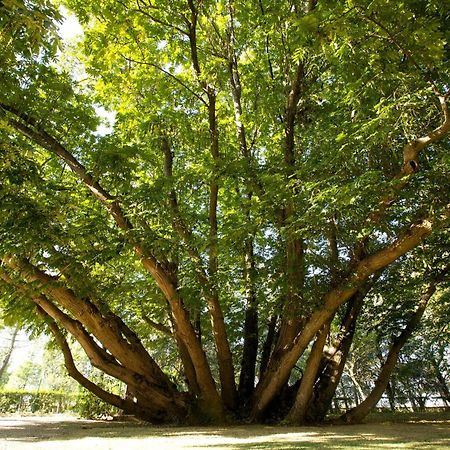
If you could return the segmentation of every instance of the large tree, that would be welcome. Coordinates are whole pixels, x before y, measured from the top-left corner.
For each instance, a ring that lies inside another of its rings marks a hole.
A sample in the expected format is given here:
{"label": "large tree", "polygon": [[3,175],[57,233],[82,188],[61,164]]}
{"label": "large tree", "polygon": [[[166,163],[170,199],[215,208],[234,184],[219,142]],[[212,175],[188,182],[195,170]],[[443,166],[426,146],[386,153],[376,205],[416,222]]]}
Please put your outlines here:
{"label": "large tree", "polygon": [[[229,0],[132,0],[64,1],[84,26],[83,42],[69,54],[62,52],[55,30],[59,14],[50,0],[4,0],[0,2],[1,48],[0,134],[1,156],[0,279],[6,311],[35,321],[38,316],[61,347],[69,373],[86,388],[113,405],[153,422],[287,419],[297,423],[304,420],[308,402],[323,395],[322,419],[336,389],[320,377],[325,369],[345,364],[358,316],[370,291],[388,276],[392,264],[408,267],[409,258],[448,253],[450,114],[448,108],[449,2],[440,0],[391,2],[384,0],[313,1]],[[127,396],[115,395],[92,382],[75,365],[71,351],[71,340],[78,340],[94,366],[127,385]],[[99,129],[100,106],[116,114],[112,130]],[[307,357],[302,377],[295,369],[298,361]]]}

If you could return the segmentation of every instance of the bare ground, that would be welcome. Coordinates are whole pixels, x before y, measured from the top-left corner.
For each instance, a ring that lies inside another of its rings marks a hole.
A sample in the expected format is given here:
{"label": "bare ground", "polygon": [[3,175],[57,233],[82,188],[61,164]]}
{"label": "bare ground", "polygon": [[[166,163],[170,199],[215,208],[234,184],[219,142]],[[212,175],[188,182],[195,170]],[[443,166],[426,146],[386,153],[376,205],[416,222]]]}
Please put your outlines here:
{"label": "bare ground", "polygon": [[19,450],[25,449],[66,450],[98,449],[125,450],[145,449],[156,450],[177,449],[212,449],[221,450],[258,449],[334,449],[419,449],[423,450],[445,448],[450,449],[450,420],[417,421],[410,423],[372,423],[350,426],[304,427],[245,426],[217,428],[193,427],[183,428],[156,427],[137,423],[81,420],[68,416],[58,416],[0,417],[0,450],[6,449]]}

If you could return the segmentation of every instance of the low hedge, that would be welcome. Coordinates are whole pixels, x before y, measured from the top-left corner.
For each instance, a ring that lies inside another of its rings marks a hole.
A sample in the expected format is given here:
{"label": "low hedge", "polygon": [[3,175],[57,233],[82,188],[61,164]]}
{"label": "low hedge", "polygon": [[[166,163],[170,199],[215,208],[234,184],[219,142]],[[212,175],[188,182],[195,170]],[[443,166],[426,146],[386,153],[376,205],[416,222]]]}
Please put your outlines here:
{"label": "low hedge", "polygon": [[55,391],[41,391],[37,392],[27,391],[0,391],[0,414],[25,413],[59,413],[72,410],[76,404],[77,396]]}

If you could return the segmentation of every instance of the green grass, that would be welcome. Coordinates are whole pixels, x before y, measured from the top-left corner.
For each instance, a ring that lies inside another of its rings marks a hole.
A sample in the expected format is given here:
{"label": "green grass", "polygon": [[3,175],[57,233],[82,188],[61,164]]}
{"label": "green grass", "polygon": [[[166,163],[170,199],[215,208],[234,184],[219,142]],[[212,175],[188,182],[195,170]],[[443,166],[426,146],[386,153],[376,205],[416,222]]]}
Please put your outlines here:
{"label": "green grass", "polygon": [[387,422],[398,423],[402,422],[407,423],[424,423],[431,422],[435,423],[446,422],[450,422],[450,410],[440,409],[436,408],[436,409],[418,412],[413,412],[409,410],[389,411],[377,411],[370,414],[365,423],[376,423]]}
{"label": "green grass", "polygon": [[252,450],[307,449],[341,450],[346,449],[418,449],[422,450],[450,448],[450,424],[449,413],[401,413],[393,415],[389,413],[374,413],[366,424],[349,426],[345,425],[314,427],[252,426],[214,427],[157,427],[130,422],[110,422],[79,420],[68,417],[62,419],[55,417],[0,417],[0,449],[17,450],[59,449],[70,450],[95,449],[128,450],[146,449],[153,450],[165,449],[184,450],[200,449],[233,450],[248,449]]}

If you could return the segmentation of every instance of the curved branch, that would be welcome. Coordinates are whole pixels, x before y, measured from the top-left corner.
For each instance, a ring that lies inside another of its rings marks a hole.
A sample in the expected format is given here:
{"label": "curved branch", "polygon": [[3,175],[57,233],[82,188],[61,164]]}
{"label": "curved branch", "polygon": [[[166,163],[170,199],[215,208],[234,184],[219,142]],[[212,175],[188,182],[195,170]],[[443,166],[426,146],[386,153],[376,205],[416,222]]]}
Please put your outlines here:
{"label": "curved branch", "polygon": [[171,329],[167,326],[159,322],[153,321],[150,317],[145,314],[141,314],[141,316],[145,323],[147,324],[156,330],[161,332],[162,333],[167,336],[174,337],[174,334]]}
{"label": "curved branch", "polygon": [[378,402],[386,389],[402,348],[419,324],[427,305],[437,289],[437,281],[433,280],[429,285],[426,291],[422,295],[416,309],[410,318],[405,327],[397,337],[393,340],[386,359],[382,365],[382,367],[374,387],[368,396],[359,404],[348,411],[337,419],[338,422],[351,423],[360,423],[375,406]]}
{"label": "curved branch", "polygon": [[20,284],[12,279],[4,270],[0,270],[0,278],[3,282],[12,287],[38,306],[54,319],[62,323],[67,331],[69,331],[80,344],[85,351],[93,365],[108,374],[125,382],[123,368],[117,360],[109,353],[104,348],[100,347],[79,321],[73,319],[61,310],[44,295],[42,294],[37,295],[33,289],[26,284]]}
{"label": "curved branch", "polygon": [[420,152],[427,146],[443,138],[446,134],[450,132],[450,114],[447,102],[446,96],[439,95],[438,97],[442,114],[443,120],[440,126],[439,126],[424,136],[407,143],[403,150],[403,157],[404,163],[401,172],[400,177],[410,174],[417,171],[418,167],[417,159]]}
{"label": "curved branch", "polygon": [[9,125],[42,147],[54,154],[67,164],[70,168],[87,187],[91,191],[95,198],[101,202],[110,213],[119,227],[125,231],[129,231],[134,228],[123,212],[116,198],[109,194],[76,158],[58,141],[41,127],[36,119],[12,106],[4,104],[0,104],[1,108],[6,111],[21,119],[22,123],[12,118],[6,118]]}
{"label": "curved branch", "polygon": [[[152,276],[168,301],[174,318],[175,330],[179,338],[188,350],[195,368],[198,383],[205,401],[205,405],[212,417],[222,421],[223,415],[223,410],[210,368],[204,351],[201,346],[194,329],[190,321],[189,314],[184,306],[183,302],[170,274],[156,258],[147,252],[145,248],[133,239],[130,233],[126,233],[128,241],[133,247],[143,266]],[[9,112],[25,122],[25,124],[11,118],[7,118],[8,123],[15,129],[55,155],[68,164],[71,169],[91,191],[95,197],[109,210],[119,227],[125,231],[132,231],[132,225],[125,216],[118,202],[103,189],[93,178],[79,161],[58,142],[44,130],[39,127],[36,120],[30,116],[4,104],[0,104],[1,109]]]}
{"label": "curved branch", "polygon": [[251,419],[256,420],[261,417],[270,402],[287,380],[294,365],[318,330],[326,323],[340,306],[347,301],[370,276],[379,270],[388,265],[415,247],[436,228],[449,221],[450,215],[450,203],[444,209],[441,217],[429,217],[411,225],[406,232],[391,244],[372,255],[366,257],[358,262],[351,275],[336,287],[330,290],[323,298],[323,307],[312,314],[303,329],[295,338],[293,342],[276,362],[276,364],[269,365],[264,378],[257,388]]}
{"label": "curved branch", "polygon": [[134,414],[143,419],[152,422],[160,422],[163,418],[155,414],[151,414],[149,410],[142,408],[131,400],[124,399],[103,389],[83,375],[76,367],[70,348],[63,334],[55,321],[37,304],[36,309],[39,315],[44,319],[63,353],[65,366],[69,375],[83,387],[104,401],[126,412]]}
{"label": "curved branch", "polygon": [[44,295],[35,293],[35,288],[30,287],[26,284],[17,284],[4,270],[0,270],[0,279],[23,294],[39,308],[55,321],[59,322],[80,344],[94,367],[117,379],[122,381],[134,389],[139,396],[139,400],[146,410],[155,412],[159,414],[163,412],[173,419],[185,414],[185,405],[181,395],[169,385],[154,379],[152,372],[148,373],[136,372],[133,367],[128,364],[122,365],[115,357],[100,346],[84,327],[81,322],[70,317]]}
{"label": "curved branch", "polygon": [[172,385],[168,378],[150,356],[140,342],[137,346],[136,337],[132,338],[133,345],[123,338],[117,327],[111,327],[109,321],[112,317],[115,325],[121,325],[122,329],[127,333],[129,338],[131,330],[124,330],[125,324],[117,317],[110,313],[110,319],[105,318],[93,303],[87,299],[78,297],[72,290],[57,283],[53,278],[26,260],[10,256],[6,256],[1,259],[5,265],[18,272],[27,283],[37,283],[39,290],[53,298],[64,308],[72,314],[77,320],[86,325],[87,329],[101,342],[103,342],[111,353],[122,364],[147,377],[156,384],[165,385],[171,390]]}
{"label": "curved branch", "polygon": [[[439,100],[443,119],[441,125],[422,137],[409,142],[403,147],[403,164],[400,172],[392,178],[396,183],[384,196],[379,203],[376,209],[369,214],[365,223],[366,227],[371,227],[380,221],[384,215],[386,211],[394,202],[398,193],[406,186],[411,176],[417,172],[419,168],[417,160],[420,152],[424,150],[428,145],[438,141],[445,137],[450,131],[450,114],[447,102],[446,96],[439,96]],[[359,251],[365,244],[369,237],[370,233],[366,235],[356,244],[354,254],[358,257]]]}

